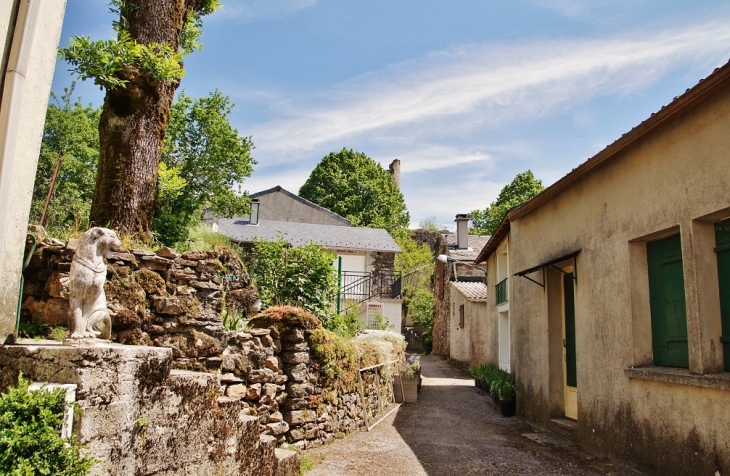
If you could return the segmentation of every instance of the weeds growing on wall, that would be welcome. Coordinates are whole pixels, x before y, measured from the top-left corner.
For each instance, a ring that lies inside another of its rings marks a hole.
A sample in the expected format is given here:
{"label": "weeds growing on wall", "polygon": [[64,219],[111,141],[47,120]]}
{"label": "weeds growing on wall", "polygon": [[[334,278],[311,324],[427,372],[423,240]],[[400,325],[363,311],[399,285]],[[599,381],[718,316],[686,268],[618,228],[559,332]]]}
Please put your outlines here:
{"label": "weeds growing on wall", "polygon": [[61,438],[60,434],[63,418],[65,391],[61,389],[33,391],[29,391],[29,383],[20,375],[17,387],[11,388],[0,397],[0,474],[9,475],[39,475],[80,476],[88,474],[95,461],[91,456],[80,454],[83,447],[70,440]]}

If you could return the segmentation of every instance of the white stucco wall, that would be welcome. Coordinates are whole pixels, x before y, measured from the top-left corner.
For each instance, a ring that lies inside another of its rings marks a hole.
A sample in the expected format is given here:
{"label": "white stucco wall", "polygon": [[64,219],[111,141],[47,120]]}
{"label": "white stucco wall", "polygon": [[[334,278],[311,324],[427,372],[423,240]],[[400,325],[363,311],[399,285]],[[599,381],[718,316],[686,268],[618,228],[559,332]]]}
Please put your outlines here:
{"label": "white stucco wall", "polygon": [[11,52],[4,78],[0,107],[0,342],[4,342],[9,334],[14,332],[22,259],[31,199],[45,116],[66,5],[65,0],[21,0],[17,24],[12,25],[12,13],[17,2],[5,0],[0,3],[0,50],[4,53]]}

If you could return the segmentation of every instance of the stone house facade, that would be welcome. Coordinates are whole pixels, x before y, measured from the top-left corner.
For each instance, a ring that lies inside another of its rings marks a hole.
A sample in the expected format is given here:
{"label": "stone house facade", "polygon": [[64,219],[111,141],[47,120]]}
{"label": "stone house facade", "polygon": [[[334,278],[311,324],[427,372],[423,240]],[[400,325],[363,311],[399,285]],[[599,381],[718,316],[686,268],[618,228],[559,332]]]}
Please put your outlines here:
{"label": "stone house facade", "polygon": [[[730,64],[726,64],[531,200],[511,210],[475,261],[487,264],[490,296],[504,274],[510,349],[511,369],[517,380],[517,413],[535,422],[574,433],[578,442],[586,448],[636,461],[653,474],[723,474],[730,470],[730,358],[730,305],[730,264],[727,253],[730,207],[727,180],[730,175]],[[494,323],[502,312],[497,301],[488,303],[486,319]]]}

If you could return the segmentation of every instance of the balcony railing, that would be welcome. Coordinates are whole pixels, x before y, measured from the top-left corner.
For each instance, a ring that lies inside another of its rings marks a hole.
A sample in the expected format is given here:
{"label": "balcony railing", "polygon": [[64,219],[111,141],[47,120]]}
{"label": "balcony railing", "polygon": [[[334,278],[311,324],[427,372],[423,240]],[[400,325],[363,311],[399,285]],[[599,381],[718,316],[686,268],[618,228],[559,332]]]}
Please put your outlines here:
{"label": "balcony railing", "polygon": [[341,276],[340,301],[340,307],[342,313],[350,307],[373,298],[399,298],[401,294],[401,273],[385,270],[370,273],[362,272],[342,272]]}
{"label": "balcony railing", "polygon": [[495,286],[496,296],[496,304],[499,305],[504,303],[508,301],[508,289],[507,285],[508,283],[508,278],[501,281]]}

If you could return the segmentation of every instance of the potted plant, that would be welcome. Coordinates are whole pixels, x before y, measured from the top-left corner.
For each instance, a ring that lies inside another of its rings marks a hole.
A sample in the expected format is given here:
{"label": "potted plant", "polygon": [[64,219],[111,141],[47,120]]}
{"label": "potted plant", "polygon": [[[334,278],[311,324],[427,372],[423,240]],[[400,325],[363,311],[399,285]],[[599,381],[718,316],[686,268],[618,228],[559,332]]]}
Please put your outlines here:
{"label": "potted plant", "polygon": [[421,375],[420,361],[417,360],[409,365],[405,365],[401,368],[401,372],[394,377],[394,397],[396,402],[417,403],[418,392],[420,385]]}
{"label": "potted plant", "polygon": [[501,412],[504,417],[510,417],[515,415],[515,394],[516,396],[515,386],[509,374],[505,372],[508,378],[501,378],[493,383],[493,389],[499,401],[499,405]]}

